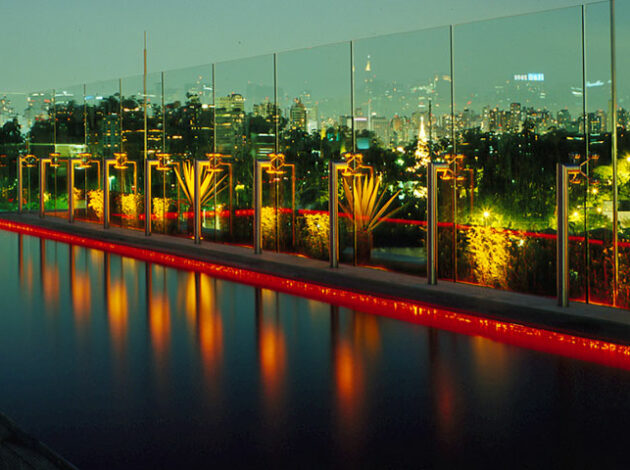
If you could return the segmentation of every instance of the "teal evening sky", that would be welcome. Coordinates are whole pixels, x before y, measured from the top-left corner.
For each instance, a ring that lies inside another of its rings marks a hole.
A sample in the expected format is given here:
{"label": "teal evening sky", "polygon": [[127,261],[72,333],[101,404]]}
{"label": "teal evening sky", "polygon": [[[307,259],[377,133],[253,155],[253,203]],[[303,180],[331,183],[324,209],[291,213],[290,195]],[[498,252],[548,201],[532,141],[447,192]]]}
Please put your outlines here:
{"label": "teal evening sky", "polygon": [[[194,0],[110,1],[61,0],[54,2],[43,0],[19,1],[1,0],[0,5],[0,92],[33,90],[134,75],[142,73],[142,36],[145,29],[148,34],[149,56],[149,71],[152,72],[289,50],[453,23],[462,23],[578,4],[575,0],[343,0],[294,1],[278,0],[242,0],[220,1]],[[419,47],[418,53],[432,49],[430,43]]]}

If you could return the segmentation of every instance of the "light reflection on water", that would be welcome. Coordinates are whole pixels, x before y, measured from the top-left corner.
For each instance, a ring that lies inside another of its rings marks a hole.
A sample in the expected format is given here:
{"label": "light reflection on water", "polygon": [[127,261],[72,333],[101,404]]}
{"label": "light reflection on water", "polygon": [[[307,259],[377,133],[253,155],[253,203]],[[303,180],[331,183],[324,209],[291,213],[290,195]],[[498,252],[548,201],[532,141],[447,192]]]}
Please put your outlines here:
{"label": "light reflection on water", "polygon": [[547,458],[560,465],[615,464],[623,454],[623,433],[616,433],[630,418],[627,396],[630,389],[629,372],[514,347],[479,337],[468,337],[352,311],[318,302],[215,279],[205,274],[174,270],[96,251],[0,231],[0,255],[5,261],[1,275],[5,308],[0,315],[0,379],[0,409],[82,468],[199,466],[210,462],[227,465],[293,462],[296,455],[310,466],[340,465],[453,467],[462,464],[522,467]]}

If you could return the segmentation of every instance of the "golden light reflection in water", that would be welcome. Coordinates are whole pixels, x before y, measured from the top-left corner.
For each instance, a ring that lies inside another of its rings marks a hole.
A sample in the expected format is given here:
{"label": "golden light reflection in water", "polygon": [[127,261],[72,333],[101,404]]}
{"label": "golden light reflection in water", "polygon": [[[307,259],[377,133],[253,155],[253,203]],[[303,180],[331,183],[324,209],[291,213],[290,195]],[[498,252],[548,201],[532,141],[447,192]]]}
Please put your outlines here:
{"label": "golden light reflection in water", "polygon": [[342,421],[352,426],[356,424],[364,390],[364,376],[363,365],[358,353],[352,346],[348,340],[342,339],[336,346],[334,363],[335,375],[335,381],[338,403],[338,408],[343,419]]}
{"label": "golden light reflection in water", "polygon": [[86,271],[81,273],[74,275],[71,282],[72,300],[73,309],[75,314],[76,322],[81,325],[85,324],[88,321],[91,307],[91,288],[89,275]]}
{"label": "golden light reflection in water", "polygon": [[44,296],[44,300],[47,305],[55,307],[58,307],[59,303],[60,276],[58,266],[55,265],[51,266],[44,263],[42,273],[42,287]]}
{"label": "golden light reflection in water", "polygon": [[283,390],[286,375],[287,357],[287,349],[285,336],[279,324],[277,311],[274,319],[265,314],[263,305],[275,305],[277,310],[278,293],[272,291],[256,289],[256,307],[259,357],[262,382],[265,402],[269,413],[276,414],[281,411]]}
{"label": "golden light reflection in water", "polygon": [[206,274],[200,275],[199,303],[198,334],[201,353],[205,369],[210,376],[214,376],[218,368],[221,363],[223,351],[223,329],[222,318],[214,302],[216,292],[214,288],[215,279],[211,279]]}
{"label": "golden light reflection in water", "polygon": [[87,249],[92,264],[95,268],[99,268],[102,266],[104,253],[100,251],[93,249]]}
{"label": "golden light reflection in water", "polygon": [[344,330],[348,333],[342,333],[340,326],[341,319],[338,307],[331,306],[331,315],[332,329],[331,338],[336,406],[338,417],[338,426],[342,443],[345,451],[357,451],[363,424],[362,410],[366,397],[366,366],[365,361],[366,355],[375,356],[380,349],[380,335],[378,322],[373,322],[365,315],[351,313],[349,329]]}
{"label": "golden light reflection in water", "polygon": [[110,332],[115,349],[120,353],[124,352],[128,328],[128,298],[126,285],[122,279],[116,279],[110,282],[107,293],[108,311],[108,316]]}
{"label": "golden light reflection in water", "polygon": [[21,282],[23,291],[25,290],[27,294],[33,295],[34,283],[34,271],[33,262],[32,258],[29,258],[26,263],[26,268],[22,272]]}
{"label": "golden light reflection in water", "polygon": [[510,359],[515,356],[509,352],[509,346],[479,336],[471,337],[471,348],[473,364],[475,369],[475,377],[480,387],[483,387],[484,396],[491,396],[494,400],[508,398],[504,395],[509,391],[513,376],[512,371],[516,369]]}
{"label": "golden light reflection in water", "polygon": [[164,360],[168,350],[170,339],[170,306],[168,296],[165,292],[151,292],[151,297],[149,305],[149,324],[151,340],[156,356],[160,362]]}
{"label": "golden light reflection in water", "polygon": [[271,401],[275,401],[278,397],[284,378],[286,367],[286,344],[284,335],[276,325],[267,324],[262,326],[259,345],[260,361],[264,386],[266,395]]}
{"label": "golden light reflection in water", "polygon": [[186,279],[184,282],[180,282],[178,292],[178,304],[180,305],[184,304],[189,327],[191,331],[195,331],[197,320],[197,293],[196,274],[189,271],[186,275]]}
{"label": "golden light reflection in water", "polygon": [[381,338],[379,321],[378,317],[370,315],[360,314],[353,317],[353,339],[355,344],[355,348],[362,349],[374,356],[380,354],[381,344]]}
{"label": "golden light reflection in water", "polygon": [[204,274],[188,272],[184,281],[179,283],[178,296],[178,303],[184,306],[188,323],[190,330],[197,340],[199,345],[201,358],[207,378],[212,382],[217,379],[217,374],[221,366],[223,355],[223,321],[217,305],[216,279]]}
{"label": "golden light reflection in water", "polygon": [[83,330],[88,323],[91,306],[91,287],[89,275],[87,269],[77,274],[75,263],[75,255],[80,249],[75,246],[69,246],[69,253],[70,280],[71,292],[71,299],[76,323],[80,330]]}

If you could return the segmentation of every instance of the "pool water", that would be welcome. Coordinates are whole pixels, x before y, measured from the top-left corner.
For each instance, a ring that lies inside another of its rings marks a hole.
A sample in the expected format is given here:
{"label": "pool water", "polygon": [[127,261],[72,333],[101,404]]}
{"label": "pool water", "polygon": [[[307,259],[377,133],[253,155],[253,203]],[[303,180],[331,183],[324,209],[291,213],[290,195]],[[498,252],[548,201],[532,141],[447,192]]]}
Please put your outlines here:
{"label": "pool water", "polygon": [[543,467],[622,467],[626,459],[626,430],[630,417],[630,371],[518,347],[477,336],[468,336],[350,310],[328,304],[152,264],[91,249],[0,231],[2,307],[0,313],[0,410],[80,468],[166,468],[298,466],[302,468],[341,467],[446,468],[486,466],[510,468]]}

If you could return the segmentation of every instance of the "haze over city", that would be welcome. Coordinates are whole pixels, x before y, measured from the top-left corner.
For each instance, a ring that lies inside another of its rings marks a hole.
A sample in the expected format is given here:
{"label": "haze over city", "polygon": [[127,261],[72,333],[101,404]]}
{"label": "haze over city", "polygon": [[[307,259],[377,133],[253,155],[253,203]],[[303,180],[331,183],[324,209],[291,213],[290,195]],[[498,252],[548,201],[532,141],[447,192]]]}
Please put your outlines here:
{"label": "haze over city", "polygon": [[174,2],[159,0],[152,2],[114,0],[102,3],[96,9],[92,2],[64,0],[52,4],[43,0],[27,2],[3,2],[0,60],[4,67],[0,76],[0,92],[15,91],[29,91],[134,75],[142,72],[141,62],[143,30],[147,31],[149,39],[149,71],[158,71],[258,55],[392,33],[517,14],[579,4],[574,0],[502,0],[495,0],[481,3],[464,0],[447,0],[439,2],[399,0],[384,2],[374,0],[337,2],[330,0],[308,3],[279,0],[216,2],[197,0]]}

